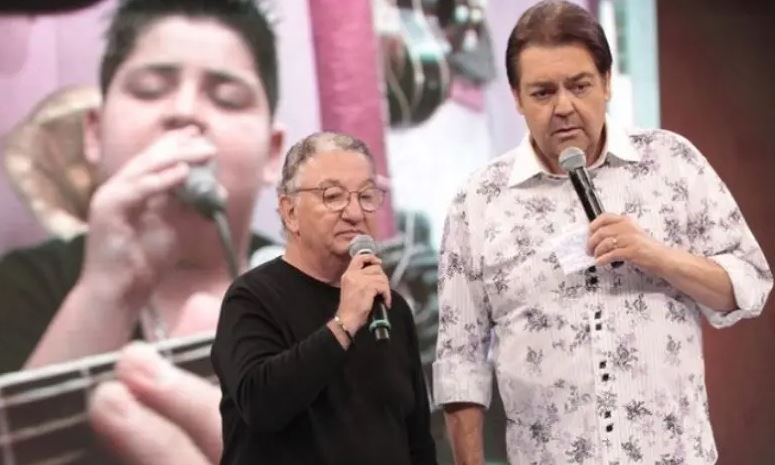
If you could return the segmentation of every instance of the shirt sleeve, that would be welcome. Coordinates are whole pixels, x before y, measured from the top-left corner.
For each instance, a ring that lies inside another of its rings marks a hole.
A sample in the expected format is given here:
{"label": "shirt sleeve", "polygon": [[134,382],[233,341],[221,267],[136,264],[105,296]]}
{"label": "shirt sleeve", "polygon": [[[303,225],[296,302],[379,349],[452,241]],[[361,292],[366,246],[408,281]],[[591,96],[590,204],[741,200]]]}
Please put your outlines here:
{"label": "shirt sleeve", "polygon": [[727,312],[720,312],[698,303],[699,310],[705,315],[711,325],[717,328],[727,327],[744,318],[757,317],[763,309],[773,284],[773,277],[765,257],[728,188],[697,148],[683,137],[678,136],[678,153],[688,164],[686,176],[690,181],[688,193],[688,215],[686,231],[689,241],[690,252],[696,255],[704,256],[721,266],[727,272],[733,288],[737,308]]}
{"label": "shirt sleeve", "polygon": [[492,367],[488,360],[491,324],[489,303],[482,279],[481,260],[473,253],[468,213],[465,192],[461,192],[454,200],[446,220],[439,262],[439,326],[436,357],[433,367],[434,399],[438,405],[457,402],[475,403],[488,408],[491,399]]}
{"label": "shirt sleeve", "polygon": [[311,405],[315,398],[330,380],[344,365],[346,353],[327,326],[323,326],[303,340],[289,347],[285,341],[277,324],[258,298],[239,279],[229,290],[224,299],[211,355],[214,368],[222,386],[233,400],[242,419],[257,430],[267,432],[280,431],[294,418]]}
{"label": "shirt sleeve", "polygon": [[82,239],[78,238],[71,245],[55,241],[34,248],[12,251],[0,259],[0,373],[21,370],[55,314],[76,281],[81,261]]}

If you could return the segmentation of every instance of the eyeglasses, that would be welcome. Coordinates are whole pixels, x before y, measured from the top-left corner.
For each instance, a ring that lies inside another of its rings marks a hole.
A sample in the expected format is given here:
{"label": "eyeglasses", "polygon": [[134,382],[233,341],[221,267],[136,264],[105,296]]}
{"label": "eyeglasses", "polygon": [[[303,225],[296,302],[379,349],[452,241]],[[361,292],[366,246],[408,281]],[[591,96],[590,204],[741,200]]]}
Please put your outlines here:
{"label": "eyeglasses", "polygon": [[349,205],[352,193],[357,194],[358,203],[364,212],[374,212],[383,204],[386,193],[385,190],[375,187],[371,187],[356,191],[349,191],[340,186],[330,186],[328,187],[304,188],[292,190],[289,194],[301,192],[317,192],[320,196],[323,203],[328,209],[338,212],[343,210]]}

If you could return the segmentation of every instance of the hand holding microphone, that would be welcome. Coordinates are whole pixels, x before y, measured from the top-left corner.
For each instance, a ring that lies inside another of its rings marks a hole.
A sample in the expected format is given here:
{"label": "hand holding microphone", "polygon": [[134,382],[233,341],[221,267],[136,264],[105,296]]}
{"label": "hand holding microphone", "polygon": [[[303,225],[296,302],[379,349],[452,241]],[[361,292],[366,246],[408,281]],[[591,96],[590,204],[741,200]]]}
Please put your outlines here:
{"label": "hand holding microphone", "polygon": [[[226,217],[226,204],[227,190],[217,182],[215,174],[215,159],[211,159],[207,164],[189,165],[189,172],[184,182],[175,193],[185,203],[196,209],[199,214],[208,219],[214,221],[217,230],[231,278],[236,278],[239,273],[239,267],[230,227]],[[203,136],[198,137],[209,143]]]}
{"label": "hand holding microphone", "polygon": [[[594,222],[596,218],[604,213],[604,209],[596,193],[594,185],[586,169],[586,157],[584,152],[580,149],[576,147],[568,147],[561,152],[559,159],[560,166],[567,172],[587,216],[590,222]],[[618,245],[618,239],[614,237],[610,242],[611,247],[616,248]],[[614,261],[610,264],[615,268],[622,265],[623,261]]]}
{"label": "hand holding microphone", "polygon": [[391,306],[391,293],[389,285],[389,281],[382,268],[382,261],[375,255],[376,247],[373,239],[366,235],[359,235],[352,240],[349,249],[352,259],[341,279],[341,291],[340,304],[337,314],[344,324],[345,328],[353,335],[368,322],[369,328],[378,342],[389,340],[390,324],[386,310]]}
{"label": "hand holding microphone", "polygon": [[217,181],[215,175],[215,166],[214,161],[210,161],[208,164],[190,165],[188,175],[185,181],[177,191],[177,195],[183,202],[188,204],[195,208],[202,216],[211,219],[216,212],[221,212],[225,210],[226,196],[226,191]]}
{"label": "hand holding microphone", "polygon": [[89,233],[86,238],[84,265],[77,286],[85,295],[98,294],[106,299],[105,307],[140,309],[144,306],[152,290],[162,275],[177,262],[179,252],[174,220],[179,213],[170,196],[188,177],[191,166],[206,165],[215,157],[215,146],[202,138],[197,138],[190,127],[166,132],[135,154],[97,188],[91,200],[89,211]]}

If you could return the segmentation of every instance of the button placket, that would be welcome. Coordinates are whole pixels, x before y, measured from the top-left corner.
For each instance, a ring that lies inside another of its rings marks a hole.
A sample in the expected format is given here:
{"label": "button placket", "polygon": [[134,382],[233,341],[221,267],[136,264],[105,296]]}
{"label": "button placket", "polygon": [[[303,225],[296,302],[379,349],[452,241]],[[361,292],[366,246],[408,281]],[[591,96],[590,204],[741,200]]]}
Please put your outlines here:
{"label": "button placket", "polygon": [[[600,380],[604,383],[608,383],[611,379],[610,374],[606,371],[608,364],[607,360],[603,359],[598,361],[598,367],[600,371]],[[593,315],[594,328],[597,332],[602,331],[603,325],[603,309],[596,309]],[[605,424],[605,431],[609,433],[613,432],[612,412],[610,410],[606,410],[601,413],[603,419],[608,420]],[[588,284],[593,277],[595,281],[594,284],[597,285],[597,277],[593,274],[587,277]]]}

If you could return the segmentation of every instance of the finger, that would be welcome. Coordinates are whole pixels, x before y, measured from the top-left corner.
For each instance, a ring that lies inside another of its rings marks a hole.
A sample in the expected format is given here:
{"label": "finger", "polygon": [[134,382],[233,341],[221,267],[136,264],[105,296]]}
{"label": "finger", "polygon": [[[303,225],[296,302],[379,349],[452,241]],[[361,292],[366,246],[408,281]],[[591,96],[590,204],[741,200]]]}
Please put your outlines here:
{"label": "finger", "polygon": [[178,131],[166,134],[146,150],[130,160],[114,175],[123,178],[131,178],[163,169],[181,162],[195,164],[207,162],[215,156],[217,148],[210,142],[203,138],[187,138]]}
{"label": "finger", "polygon": [[594,232],[591,232],[587,242],[587,252],[594,256],[594,252],[599,246],[603,242],[607,239],[611,237],[615,236],[615,230],[610,226],[606,226],[598,229]]}
{"label": "finger", "polygon": [[608,212],[604,212],[594,220],[590,224],[590,229],[591,233],[593,233],[602,227],[614,224],[621,222],[624,218],[623,216]]}
{"label": "finger", "polygon": [[599,257],[607,253],[614,251],[617,247],[619,245],[613,237],[607,237],[600,241],[597,245],[594,250],[592,256]]}
{"label": "finger", "polygon": [[375,289],[375,293],[382,296],[386,307],[390,308],[392,304],[392,295],[389,282],[386,276],[382,275],[384,276],[379,277],[374,283]]}
{"label": "finger", "polygon": [[596,266],[604,266],[609,264],[615,261],[625,261],[627,258],[625,249],[619,247],[605,253],[596,258]]}
{"label": "finger", "polygon": [[360,270],[367,266],[372,265],[382,265],[382,260],[374,254],[359,254],[352,257],[351,261],[348,267],[348,269]]}
{"label": "finger", "polygon": [[388,309],[393,307],[392,306],[392,293],[389,287],[390,286],[386,286],[382,294],[385,304]]}
{"label": "finger", "polygon": [[94,431],[110,452],[123,462],[133,465],[206,465],[209,461],[191,442],[184,432],[137,401],[126,387],[117,381],[109,381],[98,386],[91,397],[88,413]]}
{"label": "finger", "polygon": [[166,192],[183,183],[190,172],[190,167],[186,164],[181,162],[161,171],[146,174],[136,179],[132,184],[137,197],[144,199],[154,195]]}
{"label": "finger", "polygon": [[218,407],[221,396],[217,387],[194,375],[176,368],[160,357],[151,346],[141,343],[132,343],[123,350],[116,368],[117,377],[126,384],[136,398],[187,433],[199,449],[213,462],[218,462],[222,449],[221,421]]}
{"label": "finger", "polygon": [[113,178],[100,189],[95,197],[97,208],[103,208],[108,205],[122,210],[133,208],[155,195],[168,192],[173,188],[182,184],[191,170],[185,163],[179,163],[169,168],[155,173],[149,173],[132,181],[125,179]]}
{"label": "finger", "polygon": [[[138,163],[128,167],[126,171],[121,170],[116,173],[115,177],[131,180],[143,175],[160,171],[176,165],[180,163],[191,165],[202,165],[211,161],[215,154],[208,148],[196,148],[191,150],[183,151],[157,158],[149,159],[138,159]],[[128,163],[134,162],[134,160]]]}
{"label": "finger", "polygon": [[373,276],[377,276],[385,274],[380,262],[377,264],[370,264],[361,269],[361,272],[366,275]]}
{"label": "finger", "polygon": [[144,210],[149,213],[155,214],[159,214],[173,207],[179,205],[172,201],[172,197],[163,193],[152,195],[148,196],[145,200],[145,204],[146,208]]}

